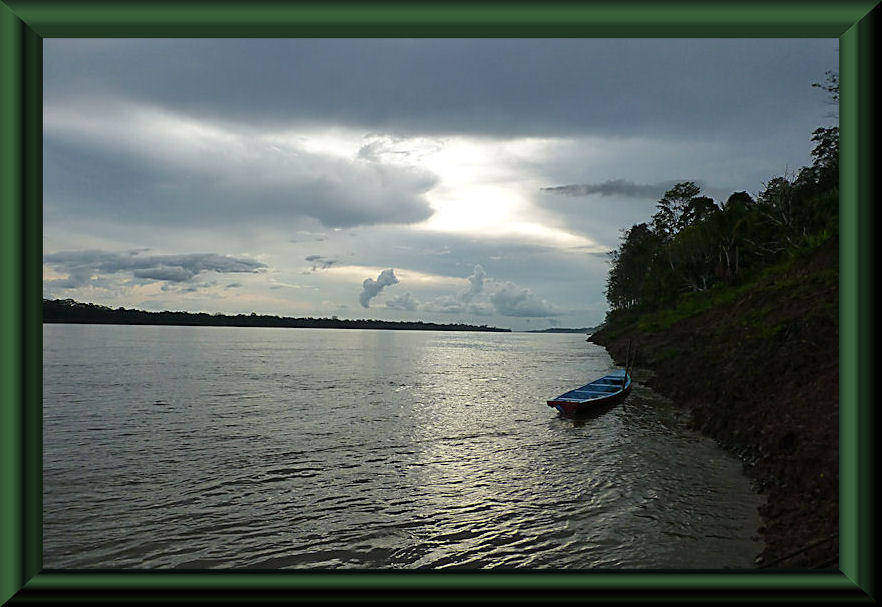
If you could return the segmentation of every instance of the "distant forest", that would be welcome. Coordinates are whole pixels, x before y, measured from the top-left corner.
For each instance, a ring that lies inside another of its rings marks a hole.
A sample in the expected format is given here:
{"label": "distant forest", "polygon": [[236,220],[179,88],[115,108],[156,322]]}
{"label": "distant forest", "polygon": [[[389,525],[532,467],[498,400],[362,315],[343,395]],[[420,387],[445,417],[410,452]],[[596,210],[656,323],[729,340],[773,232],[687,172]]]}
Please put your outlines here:
{"label": "distant forest", "polygon": [[151,325],[210,326],[300,328],[371,329],[456,331],[510,332],[510,329],[462,324],[438,324],[434,323],[385,321],[364,319],[354,320],[342,320],[335,318],[298,318],[251,314],[228,315],[174,311],[150,312],[136,309],[114,308],[95,304],[78,302],[71,299],[59,300],[43,299],[43,323],[52,323]]}
{"label": "distant forest", "polygon": [[594,329],[593,327],[571,328],[556,328],[552,327],[554,328],[550,328],[539,330],[529,330],[524,332],[533,333],[578,333],[587,334],[591,333]]}
{"label": "distant forest", "polygon": [[[810,140],[816,144],[812,151],[813,164],[791,175],[778,176],[767,182],[754,200],[746,191],[734,192],[722,205],[702,194],[700,187],[691,181],[679,183],[666,192],[657,205],[657,211],[648,222],[634,225],[623,231],[620,247],[610,253],[611,265],[606,291],[612,314],[625,310],[653,311],[673,305],[686,294],[739,284],[746,277],[779,262],[787,256],[813,249],[829,239],[838,237],[839,157],[839,127],[815,129]],[[828,72],[826,82],[812,85],[826,91],[836,104],[839,99],[839,82],[837,73]]]}

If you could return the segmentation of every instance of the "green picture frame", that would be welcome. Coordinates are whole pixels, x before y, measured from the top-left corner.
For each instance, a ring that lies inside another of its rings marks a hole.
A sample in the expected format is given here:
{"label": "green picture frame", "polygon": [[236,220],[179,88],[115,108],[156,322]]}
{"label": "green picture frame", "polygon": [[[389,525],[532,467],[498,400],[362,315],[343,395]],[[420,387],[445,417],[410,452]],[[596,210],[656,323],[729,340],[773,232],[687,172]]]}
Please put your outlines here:
{"label": "green picture frame", "polygon": [[[161,598],[233,600],[353,598],[359,600],[466,597],[489,600],[625,599],[648,600],[692,599],[871,600],[875,595],[874,564],[872,320],[873,249],[871,239],[874,154],[874,48],[879,9],[874,1],[816,2],[673,2],[513,3],[507,6],[476,3],[320,3],[155,1],[135,0],[131,2],[0,0],[0,295],[0,590],[0,600],[116,600]],[[42,158],[42,39],[46,37],[826,37],[839,39],[841,95],[840,312],[840,562],[836,571],[678,572],[456,572],[94,572],[43,571],[41,556]]]}

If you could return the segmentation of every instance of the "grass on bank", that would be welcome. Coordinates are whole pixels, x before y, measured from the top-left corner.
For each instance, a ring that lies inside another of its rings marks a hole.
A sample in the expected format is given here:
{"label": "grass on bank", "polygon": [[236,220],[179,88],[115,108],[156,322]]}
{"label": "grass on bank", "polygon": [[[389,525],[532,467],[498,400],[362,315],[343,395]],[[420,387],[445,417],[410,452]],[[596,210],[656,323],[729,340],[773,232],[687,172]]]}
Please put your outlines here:
{"label": "grass on bank", "polygon": [[[826,266],[807,272],[800,271],[811,257],[823,249],[836,246],[836,238],[825,232],[798,249],[792,250],[784,259],[773,265],[760,270],[737,285],[717,284],[706,290],[682,294],[673,306],[652,310],[637,307],[625,310],[611,311],[601,328],[611,341],[626,335],[659,333],[668,329],[676,323],[714,309],[731,306],[749,298],[752,305],[749,309],[741,311],[733,320],[749,331],[749,336],[767,339],[787,329],[787,323],[770,321],[774,316],[775,305],[782,297],[810,300],[818,290],[835,288],[839,279],[838,266]],[[838,315],[835,306],[827,305],[813,313],[829,314],[838,325]],[[663,359],[675,357],[679,353],[676,348],[669,348],[659,354]]]}

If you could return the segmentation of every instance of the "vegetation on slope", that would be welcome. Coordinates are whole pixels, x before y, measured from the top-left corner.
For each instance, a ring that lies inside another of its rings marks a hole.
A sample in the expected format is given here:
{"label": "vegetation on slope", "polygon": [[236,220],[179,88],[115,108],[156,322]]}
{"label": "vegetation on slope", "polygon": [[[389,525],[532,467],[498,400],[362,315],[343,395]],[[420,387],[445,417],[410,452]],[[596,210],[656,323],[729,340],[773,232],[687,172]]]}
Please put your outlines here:
{"label": "vegetation on slope", "polygon": [[[610,309],[603,327],[591,337],[621,362],[632,339],[639,349],[638,364],[656,372],[648,384],[690,411],[694,426],[742,456],[767,501],[760,511],[765,548],[757,561],[762,567],[833,567],[838,555],[838,177],[839,133],[837,127],[817,129],[813,134],[813,164],[794,175],[773,178],[754,199],[745,192],[734,192],[722,206],[704,195],[692,181],[679,184],[664,194],[651,221],[625,229],[620,248],[612,253],[607,293]],[[838,79],[831,73],[822,87],[838,100]]]}
{"label": "vegetation on slope", "polygon": [[678,306],[644,314],[626,312],[612,315],[604,328],[593,335],[592,340],[605,346],[617,361],[623,362],[631,339],[639,348],[637,365],[655,371],[648,384],[691,412],[693,426],[741,456],[767,501],[760,511],[763,523],[760,531],[766,545],[757,562],[761,566],[800,567],[827,567],[835,564],[838,553],[838,305],[837,241],[834,237],[816,250],[791,258],[759,274],[754,281],[735,287],[721,288],[683,299]]}
{"label": "vegetation on slope", "polygon": [[[631,310],[643,312],[676,306],[684,294],[703,292],[716,286],[733,286],[752,280],[758,271],[773,266],[782,260],[818,247],[838,233],[839,128],[818,128],[813,133],[812,165],[801,169],[794,175],[779,176],[770,180],[754,199],[746,191],[734,192],[722,205],[702,194],[700,186],[690,181],[675,184],[658,202],[657,210],[649,222],[634,225],[623,231],[621,246],[610,253],[611,267],[607,282],[606,295],[612,311]],[[838,101],[838,77],[829,73],[827,84],[821,85]]]}

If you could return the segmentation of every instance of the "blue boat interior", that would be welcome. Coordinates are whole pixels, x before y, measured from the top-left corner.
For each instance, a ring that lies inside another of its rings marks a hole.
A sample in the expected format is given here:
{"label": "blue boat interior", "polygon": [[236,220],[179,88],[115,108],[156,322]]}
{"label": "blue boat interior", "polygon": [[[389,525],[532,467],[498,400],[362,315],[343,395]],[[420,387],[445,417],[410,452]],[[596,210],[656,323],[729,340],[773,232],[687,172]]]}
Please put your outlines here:
{"label": "blue boat interior", "polygon": [[613,394],[624,389],[625,375],[625,370],[617,370],[615,372],[593,381],[588,384],[565,393],[553,400],[585,401],[594,399]]}

